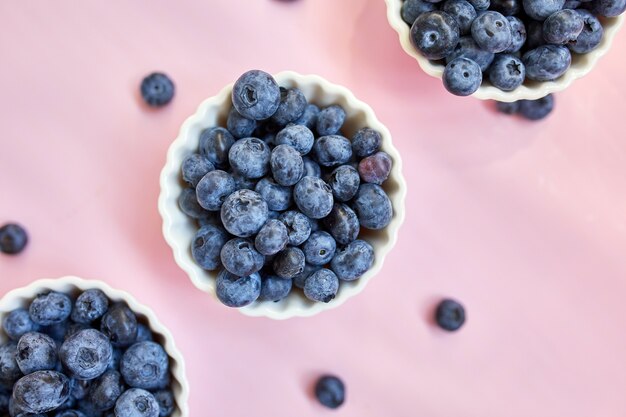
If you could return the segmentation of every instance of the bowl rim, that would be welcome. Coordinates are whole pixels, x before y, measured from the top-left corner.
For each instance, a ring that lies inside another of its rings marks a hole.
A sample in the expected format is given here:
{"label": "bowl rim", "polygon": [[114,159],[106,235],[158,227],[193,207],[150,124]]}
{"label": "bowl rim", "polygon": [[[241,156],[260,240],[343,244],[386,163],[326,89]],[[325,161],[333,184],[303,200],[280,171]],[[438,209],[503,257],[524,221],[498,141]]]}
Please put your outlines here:
{"label": "bowl rim", "polygon": [[[381,123],[370,106],[357,98],[348,88],[330,82],[318,75],[311,74],[303,75],[293,71],[283,71],[272,75],[278,83],[291,83],[295,85],[313,85],[346,100],[349,108],[353,108],[365,114],[366,125],[380,132],[383,138],[383,148],[394,160],[392,175],[397,184],[397,189],[391,199],[394,212],[393,220],[386,229],[389,235],[389,241],[376,250],[376,263],[358,281],[354,287],[346,288],[343,294],[334,299],[331,303],[316,303],[310,306],[292,306],[285,310],[279,311],[268,308],[260,308],[258,302],[236,310],[246,315],[281,320],[297,317],[309,317],[340,306],[348,299],[360,293],[371,279],[380,272],[387,255],[396,244],[399,230],[404,221],[407,189],[406,182],[402,174],[402,162],[399,151],[394,146],[389,129]],[[219,107],[229,101],[234,83],[230,83],[221,89],[219,93],[204,100],[198,107],[195,113],[184,121],[177,136],[168,149],[166,162],[161,172],[160,179],[161,190],[158,201],[158,208],[163,220],[162,229],[165,240],[173,251],[175,262],[186,273],[197,288],[215,297],[214,280],[207,281],[199,276],[206,272],[193,262],[189,262],[185,255],[190,242],[178,242],[171,233],[174,221],[173,214],[181,212],[177,204],[172,208],[172,191],[168,183],[175,177],[179,177],[180,161],[175,157],[185,142],[192,126],[199,122],[211,107]]]}
{"label": "bowl rim", "polygon": [[[583,68],[571,68],[559,79],[549,82],[539,82],[531,87],[523,85],[510,92],[503,91],[491,85],[481,85],[477,91],[469,96],[482,100],[495,100],[503,102],[513,102],[519,100],[535,100],[547,96],[548,94],[560,92],[571,86],[573,82],[585,76],[593,70],[601,57],[607,54],[611,47],[615,37],[621,28],[626,18],[624,14],[616,17],[605,18],[613,23],[609,25],[603,25],[604,29],[603,40],[599,47],[586,55],[588,62]],[[443,74],[443,67],[439,65],[434,65],[413,47],[410,40],[410,28],[401,17],[401,8],[404,0],[385,0],[387,8],[387,19],[390,25],[397,33],[401,46],[405,53],[414,58],[425,73],[435,78],[441,79]]]}
{"label": "bowl rim", "polygon": [[82,291],[89,289],[98,289],[102,291],[113,301],[122,300],[135,312],[146,317],[151,330],[162,335],[164,339],[164,348],[171,360],[170,369],[172,376],[180,386],[180,390],[171,390],[174,394],[180,414],[172,414],[177,417],[189,417],[189,383],[186,376],[185,363],[183,356],[177,347],[173,335],[168,328],[161,323],[152,309],[139,301],[132,295],[126,291],[113,288],[103,281],[68,275],[56,278],[48,278],[38,279],[24,286],[12,289],[0,298],[0,323],[6,314],[16,308],[10,304],[17,299],[33,299],[39,294],[46,291],[66,292],[68,287],[73,287]]}

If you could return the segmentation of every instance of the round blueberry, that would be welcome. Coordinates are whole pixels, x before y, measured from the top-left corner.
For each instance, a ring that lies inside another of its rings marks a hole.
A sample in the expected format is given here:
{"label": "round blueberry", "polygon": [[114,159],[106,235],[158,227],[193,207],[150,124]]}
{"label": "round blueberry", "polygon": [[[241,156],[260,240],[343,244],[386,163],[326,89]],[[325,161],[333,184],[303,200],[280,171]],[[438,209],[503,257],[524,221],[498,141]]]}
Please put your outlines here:
{"label": "round blueberry", "polygon": [[90,323],[102,317],[108,309],[109,301],[106,295],[100,289],[88,289],[80,294],[77,298],[74,304],[74,307],[71,314],[71,319],[77,323]]}
{"label": "round blueberry", "polygon": [[45,326],[65,321],[70,315],[72,307],[72,302],[68,296],[64,294],[56,292],[48,292],[50,293],[38,295],[31,303],[29,309],[29,313],[32,321],[40,325]]}
{"label": "round blueberry", "polygon": [[0,227],[0,252],[12,255],[18,254],[24,250],[28,242],[28,236],[24,228],[18,224],[10,223]]}
{"label": "round blueberry", "polygon": [[597,48],[602,40],[604,31],[603,27],[599,19],[588,11],[586,10],[580,9],[575,11],[580,15],[584,23],[583,29],[575,41],[571,42],[567,45],[570,50],[575,53],[582,54],[587,53]]}
{"label": "round blueberry", "polygon": [[517,56],[506,54],[499,54],[496,57],[489,70],[489,79],[494,86],[504,91],[513,91],[523,83],[525,78],[525,67],[521,60]]}
{"label": "round blueberry", "polygon": [[330,270],[325,268],[322,268],[312,273],[306,280],[303,288],[305,296],[310,300],[327,303],[334,299],[337,293],[339,286],[339,281],[335,273]]}
{"label": "round blueberry", "polygon": [[459,40],[460,32],[459,26],[457,22],[452,16],[445,12],[441,11],[434,11],[421,14],[412,25],[410,34],[412,43],[417,50],[428,59],[435,60],[442,59],[452,52]]}
{"label": "round blueberry", "polygon": [[304,173],[304,167],[303,160],[299,152],[294,148],[288,145],[278,145],[271,152],[270,164],[272,175],[277,183],[284,186],[291,186],[296,184],[302,177]]}
{"label": "round blueberry", "polygon": [[17,340],[24,334],[28,332],[36,331],[38,327],[31,319],[27,310],[23,308],[12,310],[12,311],[5,316],[2,325],[5,332],[10,339]]}
{"label": "round blueberry", "polygon": [[230,149],[229,154],[229,159],[232,169],[241,175],[247,178],[260,178],[266,175],[269,169],[270,155],[270,150],[266,143],[257,138],[247,138],[238,140]]}
{"label": "round blueberry", "polygon": [[523,7],[527,15],[531,18],[538,21],[543,21],[552,14],[562,9],[565,3],[565,0],[523,0]]}
{"label": "round blueberry", "polygon": [[313,147],[313,151],[315,152],[316,161],[322,166],[329,167],[340,165],[348,162],[352,156],[352,149],[350,141],[345,137],[337,135],[333,135],[329,136],[322,136],[315,140]]}
{"label": "round blueberry", "polygon": [[393,163],[391,158],[386,152],[378,152],[373,155],[367,157],[361,160],[358,167],[358,171],[362,180],[367,183],[382,184],[388,178],[392,168]]}
{"label": "round blueberry", "polygon": [[273,255],[284,249],[289,241],[288,230],[284,223],[279,220],[276,219],[272,220],[268,220],[266,224],[260,230],[255,239],[255,247],[260,254],[267,256]]}
{"label": "round blueberry", "polygon": [[57,346],[53,339],[47,335],[36,332],[30,332],[23,335],[19,340],[17,347],[16,361],[22,373],[26,375],[39,370],[54,370],[57,362]]}
{"label": "round blueberry", "polygon": [[94,329],[88,329],[80,331],[69,337],[64,341],[59,350],[59,356],[65,368],[71,372],[77,379],[94,379],[104,373],[108,366],[112,353],[112,347],[107,337],[102,333]]}
{"label": "round blueberry", "polygon": [[151,341],[153,341],[153,336],[152,332],[149,327],[143,324],[139,323],[138,322],[137,333],[136,342]]}
{"label": "round blueberry", "polygon": [[339,244],[345,245],[353,241],[358,237],[360,230],[360,224],[357,215],[350,207],[345,204],[334,204],[330,213],[323,221],[326,228],[332,235]]}
{"label": "round blueberry", "polygon": [[511,38],[512,40],[510,46],[503,52],[508,53],[514,53],[520,51],[526,42],[527,38],[527,33],[526,28],[523,22],[518,18],[514,16],[507,16],[507,20],[509,21],[511,32]]}
{"label": "round blueberry", "polygon": [[345,110],[340,105],[332,105],[325,108],[320,111],[317,117],[316,129],[318,134],[322,136],[334,135],[337,134],[345,122],[346,116]]}
{"label": "round blueberry", "polygon": [[454,50],[446,57],[446,63],[448,64],[452,61],[458,58],[467,58],[477,63],[480,67],[481,71],[486,71],[493,61],[495,55],[492,53],[481,49],[476,43],[473,38],[469,36],[461,37]]}
{"label": "round blueberry", "polygon": [[121,360],[120,367],[120,371],[127,385],[134,388],[138,388],[150,390],[164,388],[168,382],[169,374],[169,357],[161,345],[157,343],[149,341],[134,344],[126,350]]}
{"label": "round blueberry", "polygon": [[466,0],[447,0],[443,3],[442,10],[455,18],[459,26],[460,34],[465,35],[469,33],[471,28],[472,23],[477,16],[476,9]]}
{"label": "round blueberry", "polygon": [[407,0],[403,2],[401,10],[401,16],[405,23],[411,26],[420,15],[427,12],[433,11],[437,9],[437,7],[435,3],[424,0]]}
{"label": "round blueberry", "polygon": [[543,35],[546,42],[553,44],[564,45],[576,41],[584,26],[584,21],[580,14],[574,10],[568,9],[555,12],[544,21],[543,30]]}
{"label": "round blueberry", "polygon": [[[335,200],[344,202],[352,199],[358,190],[360,183],[360,179],[359,174],[356,169],[348,165],[342,165],[335,169],[330,175],[328,179],[328,184],[332,191]],[[366,157],[363,161],[367,159]]]}
{"label": "round blueberry", "polygon": [[232,92],[232,101],[235,108],[241,115],[247,118],[255,120],[262,120],[271,117],[277,110],[281,101],[281,94],[279,86],[271,75],[265,72],[258,70],[252,70],[245,73],[235,82]]}
{"label": "round blueberry", "polygon": [[222,248],[229,239],[227,233],[220,227],[212,225],[205,225],[199,229],[194,238],[192,245],[192,256],[198,265],[207,270],[216,270],[221,266],[220,255]]}
{"label": "round blueberry", "polygon": [[206,211],[198,202],[195,188],[185,188],[181,193],[178,200],[179,207],[183,213],[190,217],[194,219],[201,219],[206,218],[210,216],[210,212]]}
{"label": "round blueberry", "polygon": [[197,200],[200,206],[207,210],[216,211],[220,210],[223,202],[226,198],[236,190],[236,184],[234,178],[226,172],[221,170],[215,170],[206,174],[199,182],[196,189],[196,194]]}
{"label": "round blueberry", "polygon": [[304,171],[303,177],[304,176],[322,177],[321,176],[321,168],[317,162],[316,162],[311,159],[307,157],[303,157]]}
{"label": "round blueberry", "polygon": [[540,120],[546,117],[553,111],[555,102],[554,101],[554,96],[550,94],[538,100],[520,100],[520,106],[519,111],[521,115],[527,119],[535,121]]}
{"label": "round blueberry", "polygon": [[241,277],[236,276],[225,270],[221,270],[218,275],[216,282],[216,295],[223,304],[229,307],[243,307],[255,301],[259,297],[261,289],[261,278],[259,274],[255,273],[249,276]]}
{"label": "round blueberry", "polygon": [[261,300],[277,302],[287,297],[291,290],[293,284],[293,280],[289,279],[284,279],[279,277],[273,276],[268,276],[263,278],[259,300]]}
{"label": "round blueberry", "polygon": [[124,346],[132,344],[136,340],[137,332],[137,320],[136,316],[125,304],[117,303],[110,307],[106,314],[102,317],[100,328],[103,334],[107,336],[115,346]]}
{"label": "round blueberry", "polygon": [[454,300],[448,299],[443,299],[436,308],[435,318],[438,325],[443,329],[449,331],[456,331],[465,323],[465,310],[461,304]]}
{"label": "round blueberry", "polygon": [[171,79],[165,74],[156,72],[150,74],[143,79],[140,87],[140,91],[143,99],[149,106],[158,107],[168,104],[174,96],[175,90],[175,86]]}
{"label": "round blueberry", "polygon": [[266,222],[268,218],[268,206],[259,193],[250,190],[244,189],[236,191],[226,198],[221,208],[221,216],[222,222],[226,230],[233,235],[240,237],[248,237],[256,234]]}
{"label": "round blueberry", "polygon": [[115,405],[115,417],[158,417],[160,408],[158,403],[153,395],[149,392],[142,389],[135,388],[131,388],[120,395]]}
{"label": "round blueberry", "polygon": [[594,14],[606,17],[616,17],[622,14],[626,9],[626,0],[594,0],[591,4],[591,10]]}
{"label": "round blueberry", "polygon": [[185,182],[194,187],[195,187],[202,178],[209,172],[215,169],[213,165],[205,156],[198,154],[191,154],[183,161],[182,168],[182,177]]}
{"label": "round blueberry", "polygon": [[43,413],[54,410],[61,405],[68,399],[70,390],[69,383],[69,379],[64,375],[55,371],[46,370],[44,371],[37,371],[23,377],[16,382],[13,388],[13,398],[17,407],[25,412],[34,414]]}
{"label": "round blueberry", "polygon": [[373,129],[366,127],[357,131],[352,138],[351,144],[354,155],[359,158],[363,158],[371,155],[379,151],[381,145],[382,137],[380,133]]}
{"label": "round blueberry", "polygon": [[241,138],[250,137],[253,133],[257,126],[257,121],[252,119],[247,118],[238,113],[235,108],[231,108],[227,120],[227,128],[230,133],[236,138]]}
{"label": "round blueberry", "polygon": [[554,45],[544,45],[528,52],[523,57],[523,62],[526,68],[527,79],[537,81],[552,81],[557,79],[563,75],[569,68],[571,64],[571,55],[569,51],[566,47]]}
{"label": "round blueberry", "polygon": [[477,11],[483,11],[489,9],[490,5],[490,0],[468,0]]}
{"label": "round blueberry", "polygon": [[297,88],[293,88],[287,89],[280,87],[281,98],[280,103],[276,111],[272,116],[272,120],[279,125],[286,125],[291,122],[293,122],[300,118],[303,114],[307,105],[307,101],[302,91]]}
{"label": "round blueberry", "polygon": [[492,11],[488,11],[479,15],[473,22],[471,28],[471,33],[473,38],[481,49],[494,53],[502,52],[509,48],[512,42],[512,37],[510,24],[508,19],[498,12]]}
{"label": "round blueberry", "polygon": [[255,249],[254,245],[250,240],[241,238],[235,238],[230,240],[222,247],[220,257],[224,268],[234,275],[241,276],[248,276],[260,270],[264,264],[264,257]]}
{"label": "round blueberry", "polygon": [[330,262],[335,253],[336,247],[336,241],[330,234],[324,231],[318,231],[312,233],[307,241],[303,245],[302,249],[304,253],[306,262],[313,265],[322,266]]}
{"label": "round blueberry", "polygon": [[10,342],[0,346],[0,384],[11,386],[18,379],[22,376],[22,372],[21,372],[16,359],[17,355],[17,344],[14,342]]}
{"label": "round blueberry", "polygon": [[88,393],[87,398],[94,406],[97,410],[108,410],[114,407],[117,400],[124,390],[124,383],[121,375],[118,371],[112,370],[108,370],[101,376],[92,383]]}
{"label": "round blueberry", "polygon": [[276,135],[275,142],[276,145],[289,145],[298,151],[302,155],[309,153],[313,146],[314,140],[314,136],[310,129],[304,125],[292,124],[283,129]]}
{"label": "round blueberry", "polygon": [[321,404],[331,409],[335,409],[339,407],[344,403],[346,394],[344,384],[337,376],[326,375],[319,378],[315,386],[315,393],[316,397]]}
{"label": "round blueberry", "polygon": [[326,217],[331,211],[333,203],[333,196],[331,188],[322,179],[315,177],[303,177],[296,185],[294,189],[294,199],[296,204],[302,213],[311,218],[318,219]]}
{"label": "round blueberry", "polygon": [[277,276],[284,279],[289,279],[299,274],[304,270],[305,262],[305,256],[301,249],[293,247],[287,247],[287,248],[278,253],[274,259],[273,264],[274,271]]}
{"label": "round blueberry", "polygon": [[204,130],[201,134],[199,141],[199,152],[204,156],[217,168],[224,168],[228,164],[229,150],[235,142],[235,140],[231,133],[226,129],[221,127],[215,127]]}
{"label": "round blueberry", "polygon": [[154,392],[153,394],[159,406],[159,417],[168,417],[172,415],[174,411],[175,407],[175,400],[174,395],[172,391],[168,389],[165,389]]}
{"label": "round blueberry", "polygon": [[443,83],[445,88],[451,93],[458,96],[468,96],[476,92],[482,83],[482,74],[480,66],[475,62],[467,58],[457,58],[447,64],[444,70],[443,77]]}
{"label": "round blueberry", "polygon": [[491,0],[490,8],[493,10],[498,12],[508,17],[510,16],[517,15],[521,12],[522,8],[522,0]]}
{"label": "round blueberry", "polygon": [[298,246],[309,238],[311,231],[311,225],[308,218],[302,213],[292,210],[293,211],[288,211],[280,215],[279,219],[287,228],[289,241],[288,244],[292,246]]}
{"label": "round blueberry", "polygon": [[333,258],[331,264],[331,268],[338,278],[345,281],[352,281],[361,277],[364,273],[370,269],[374,261],[374,249],[370,244],[362,240],[355,240],[337,252]]}
{"label": "round blueberry", "polygon": [[260,194],[267,204],[269,210],[276,211],[282,211],[286,210],[291,206],[293,201],[292,196],[292,188],[278,184],[271,177],[267,177],[260,180],[255,187],[255,191]]}
{"label": "round blueberry", "polygon": [[317,124],[317,118],[320,111],[319,107],[313,104],[308,104],[305,108],[303,113],[293,124],[306,126],[310,130],[315,129]]}
{"label": "round blueberry", "polygon": [[353,208],[358,218],[360,225],[367,229],[378,230],[382,229],[388,225],[392,219],[393,213],[391,202],[383,189],[379,186],[375,184],[362,184],[353,202]]}

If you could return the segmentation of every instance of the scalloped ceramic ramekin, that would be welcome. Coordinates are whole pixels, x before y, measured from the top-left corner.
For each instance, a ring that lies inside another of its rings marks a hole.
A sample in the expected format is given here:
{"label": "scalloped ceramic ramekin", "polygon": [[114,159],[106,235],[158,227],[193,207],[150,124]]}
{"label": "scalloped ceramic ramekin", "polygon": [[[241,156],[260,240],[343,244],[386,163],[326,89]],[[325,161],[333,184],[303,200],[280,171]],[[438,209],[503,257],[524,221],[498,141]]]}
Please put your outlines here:
{"label": "scalloped ceramic ramekin", "polygon": [[[161,324],[152,310],[139,302],[129,293],[112,288],[101,281],[84,279],[73,276],[67,276],[54,279],[42,279],[35,281],[28,285],[11,291],[4,295],[0,301],[0,324],[8,312],[18,308],[28,308],[29,303],[39,294],[54,291],[76,295],[80,292],[89,289],[98,289],[104,292],[110,300],[116,302],[123,301],[136,313],[139,321],[147,325],[153,331],[156,341],[162,344],[170,359],[170,368],[172,376],[171,388],[175,396],[176,408],[171,417],[189,417],[188,403],[189,393],[189,387],[185,372],[185,365],[182,355],[175,345],[173,336],[167,328]],[[6,335],[0,330],[0,345],[6,341]]]}
{"label": "scalloped ceramic ramekin", "polygon": [[[316,75],[301,75],[287,70],[274,76],[279,85],[286,88],[299,87],[310,102],[322,107],[337,103],[346,110],[347,116],[342,132],[349,138],[360,128],[367,126],[379,131],[383,137],[382,149],[392,157],[394,163],[390,178],[382,185],[392,201],[394,212],[393,219],[387,228],[381,231],[362,231],[362,235],[375,249],[375,261],[371,269],[358,280],[350,282],[342,282],[336,298],[329,303],[315,303],[305,298],[301,291],[295,290],[284,300],[279,302],[259,301],[238,310],[249,316],[263,316],[274,319],[284,319],[310,316],[337,307],[363,290],[366,285],[381,269],[386,256],[396,243],[398,230],[404,219],[404,207],[406,192],[406,185],[401,173],[402,163],[399,153],[393,145],[390,132],[377,118],[371,107],[356,98],[347,88],[333,84]],[[185,121],[177,138],[169,148],[166,164],[161,173],[161,193],[159,199],[159,210],[163,219],[163,235],[173,251],[176,262],[189,276],[196,287],[215,296],[215,279],[218,271],[206,271],[195,263],[191,254],[191,244],[197,230],[196,223],[179,209],[177,200],[184,187],[179,175],[183,158],[197,150],[200,134],[204,129],[219,125],[224,126],[231,104],[232,84],[225,87],[219,94],[204,101],[199,107],[196,113]]]}
{"label": "scalloped ceramic ramekin", "polygon": [[[574,81],[587,75],[595,66],[599,59],[608,52],[615,36],[624,22],[624,14],[617,17],[601,19],[604,29],[604,37],[598,48],[587,54],[572,54],[572,65],[565,75],[555,81],[549,82],[537,82],[529,81],[512,92],[505,92],[491,85],[488,80],[484,80],[482,86],[471,96],[483,100],[494,100],[506,102],[511,102],[524,99],[529,100],[539,99],[551,93],[562,91],[571,85]],[[387,18],[393,29],[398,33],[401,45],[405,52],[416,60],[424,72],[433,77],[441,79],[443,74],[444,66],[439,64],[433,63],[418,52],[410,42],[410,27],[401,19],[401,8],[404,0],[385,0],[387,5]]]}

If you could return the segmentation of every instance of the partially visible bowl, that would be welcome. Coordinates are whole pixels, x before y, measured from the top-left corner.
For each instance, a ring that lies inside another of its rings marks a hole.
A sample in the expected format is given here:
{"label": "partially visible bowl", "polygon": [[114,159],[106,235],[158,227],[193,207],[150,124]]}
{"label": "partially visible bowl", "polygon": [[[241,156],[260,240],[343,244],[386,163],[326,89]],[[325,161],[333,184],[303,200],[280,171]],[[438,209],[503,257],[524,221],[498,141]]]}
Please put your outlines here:
{"label": "partially visible bowl", "polygon": [[[483,100],[495,100],[505,102],[513,102],[519,100],[535,100],[546,96],[551,93],[562,91],[571,85],[574,81],[587,75],[595,66],[600,58],[608,52],[615,36],[624,22],[624,14],[617,17],[601,19],[604,29],[604,36],[598,48],[587,54],[572,54],[572,64],[569,70],[557,80],[549,82],[536,82],[527,80],[523,85],[511,92],[505,92],[491,85],[488,80],[484,80],[482,86],[471,96]],[[391,26],[398,34],[401,45],[405,52],[416,60],[424,72],[435,78],[442,79],[444,65],[432,62],[419,53],[412,44],[410,38],[410,26],[401,18],[401,10],[404,0],[385,0],[387,5],[387,17]]]}
{"label": "partially visible bowl", "polygon": [[[342,132],[349,138],[360,128],[367,126],[380,132],[383,138],[382,149],[392,157],[394,164],[390,177],[383,185],[393,205],[394,217],[386,229],[377,232],[369,231],[361,234],[375,249],[375,260],[372,268],[356,281],[342,282],[336,298],[328,303],[315,303],[309,300],[299,291],[294,290],[287,298],[279,302],[259,301],[238,310],[247,315],[268,317],[274,319],[285,319],[298,316],[311,316],[323,311],[337,307],[363,290],[366,285],[381,269],[386,256],[396,243],[398,230],[404,219],[404,204],[406,193],[406,185],[401,173],[402,163],[399,153],[393,145],[390,132],[377,118],[370,106],[357,99],[347,88],[333,84],[316,75],[303,75],[287,71],[274,76],[279,85],[286,88],[297,87],[302,90],[309,101],[322,107],[337,103],[346,110],[347,116]],[[163,235],[173,250],[176,262],[188,275],[196,287],[214,296],[217,271],[206,271],[196,264],[191,255],[191,245],[198,227],[195,222],[181,211],[178,205],[178,198],[184,187],[180,177],[181,165],[185,157],[197,150],[200,134],[204,129],[219,125],[224,126],[231,104],[232,84],[225,87],[219,94],[204,101],[199,107],[196,113],[185,121],[177,138],[169,148],[166,164],[161,173],[161,193],[159,199],[159,210],[163,219]]]}
{"label": "partially visible bowl", "polygon": [[[136,313],[138,321],[148,326],[153,333],[155,340],[163,346],[170,359],[170,370],[172,377],[171,388],[175,398],[176,407],[171,417],[189,417],[188,401],[189,395],[189,387],[185,372],[185,365],[182,355],[175,345],[173,336],[167,328],[161,324],[152,310],[139,302],[131,295],[124,291],[113,289],[102,281],[81,279],[72,275],[54,279],[43,279],[35,281],[24,287],[12,290],[3,296],[0,300],[0,324],[4,319],[5,315],[18,308],[27,308],[32,300],[39,294],[53,291],[75,295],[88,289],[98,289],[104,292],[112,302],[124,302]],[[8,339],[2,330],[0,333],[0,345]]]}

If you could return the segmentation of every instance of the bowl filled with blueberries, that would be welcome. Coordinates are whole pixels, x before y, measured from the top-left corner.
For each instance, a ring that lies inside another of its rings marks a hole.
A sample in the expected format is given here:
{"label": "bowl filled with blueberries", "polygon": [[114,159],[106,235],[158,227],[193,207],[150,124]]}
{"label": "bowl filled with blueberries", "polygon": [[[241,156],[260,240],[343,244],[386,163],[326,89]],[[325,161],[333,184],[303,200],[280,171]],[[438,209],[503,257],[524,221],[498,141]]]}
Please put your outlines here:
{"label": "bowl filled with blueberries", "polygon": [[274,76],[259,70],[250,70],[215,96],[206,100],[183,125],[177,138],[170,147],[162,174],[159,207],[163,220],[163,232],[177,262],[198,288],[213,295],[224,305],[239,309],[243,314],[280,319],[311,315],[336,307],[363,290],[368,281],[380,271],[385,257],[395,244],[399,227],[403,221],[406,186],[402,176],[400,155],[393,145],[389,131],[376,117],[372,109],[343,87],[332,84],[319,76],[282,72]]}
{"label": "bowl filled with blueberries", "polygon": [[514,102],[520,100],[537,100],[567,88],[573,81],[586,75],[594,68],[599,58],[608,52],[615,36],[623,23],[626,0],[386,0],[388,21],[398,34],[403,50],[416,60],[427,74],[442,79],[445,89],[457,96],[471,96],[481,99],[491,99],[503,102]]}
{"label": "bowl filled with blueberries", "polygon": [[188,417],[188,384],[185,376],[184,361],[174,343],[172,335],[157,319],[154,313],[125,292],[113,289],[102,282],[71,277],[35,281],[31,285],[8,292],[0,301],[0,318],[2,325],[0,336],[0,414],[14,416],[87,417],[91,416],[140,417]]}

